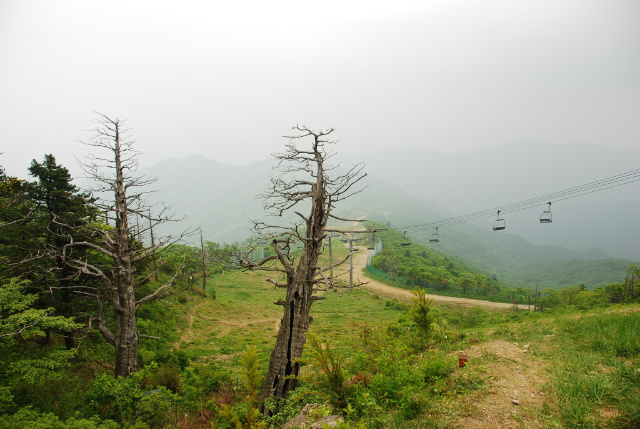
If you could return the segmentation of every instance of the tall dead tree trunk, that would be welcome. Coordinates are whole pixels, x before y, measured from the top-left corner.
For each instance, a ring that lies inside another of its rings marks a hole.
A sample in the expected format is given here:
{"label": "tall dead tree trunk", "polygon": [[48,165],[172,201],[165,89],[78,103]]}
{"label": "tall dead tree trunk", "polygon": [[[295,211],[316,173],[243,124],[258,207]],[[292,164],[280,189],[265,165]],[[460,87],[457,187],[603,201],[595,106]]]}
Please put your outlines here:
{"label": "tall dead tree trunk", "polygon": [[[98,209],[104,212],[107,225],[113,220],[114,228],[102,227],[89,228],[84,242],[71,240],[65,247],[64,257],[67,264],[82,273],[94,276],[100,279],[110,294],[117,324],[117,330],[115,336],[108,328],[104,318],[102,295],[95,287],[80,287],[76,289],[80,294],[94,298],[97,303],[97,315],[93,318],[107,341],[116,347],[115,373],[116,377],[125,377],[138,370],[138,339],[144,335],[138,334],[136,313],[140,304],[165,297],[173,279],[160,286],[155,292],[143,297],[136,297],[136,264],[149,257],[154,257],[156,249],[178,239],[167,237],[154,241],[150,248],[135,239],[148,230],[152,231],[155,226],[171,219],[163,215],[164,210],[157,216],[151,215],[151,211],[142,198],[145,192],[134,192],[138,188],[152,183],[156,180],[130,176],[137,166],[137,153],[133,150],[131,141],[124,135],[123,121],[100,115],[95,137],[87,145],[100,149],[107,149],[111,154],[112,158],[91,157],[83,166],[88,176],[97,182],[96,192],[111,194],[111,198],[98,198],[95,203]],[[68,250],[78,246],[92,249],[105,255],[112,261],[109,269],[100,268],[86,260],[74,259]],[[130,222],[132,216],[149,220],[149,228],[131,227]]]}
{"label": "tall dead tree trunk", "polygon": [[[323,249],[323,240],[328,232],[337,232],[326,228],[330,218],[353,222],[353,220],[337,218],[331,214],[334,204],[358,192],[352,190],[353,185],[367,175],[362,172],[362,164],[356,165],[342,174],[336,173],[334,167],[328,168],[324,162],[334,154],[325,150],[325,146],[334,143],[325,139],[334,130],[312,131],[305,127],[295,126],[298,135],[291,136],[285,153],[276,155],[282,175],[272,179],[269,191],[263,195],[266,210],[278,217],[303,201],[311,204],[308,216],[296,211],[301,220],[292,226],[271,225],[260,221],[253,222],[255,229],[261,237],[268,237],[275,254],[256,264],[245,258],[245,267],[283,273],[287,276],[285,285],[274,279],[267,280],[279,287],[286,288],[286,298],[275,303],[284,306],[284,312],[278,333],[275,347],[271,355],[269,369],[264,381],[263,400],[272,397],[279,401],[297,387],[300,367],[298,360],[302,355],[306,334],[313,319],[310,314],[312,303],[324,298],[313,294],[320,288],[330,288],[334,286],[327,273],[334,267],[345,261],[348,257],[327,267],[320,267],[318,261]],[[288,251],[295,242],[303,242],[302,253],[297,261]],[[310,150],[304,150],[297,147],[298,140],[304,138],[312,139]],[[265,409],[268,415],[273,410]],[[335,173],[332,177],[329,172]]]}

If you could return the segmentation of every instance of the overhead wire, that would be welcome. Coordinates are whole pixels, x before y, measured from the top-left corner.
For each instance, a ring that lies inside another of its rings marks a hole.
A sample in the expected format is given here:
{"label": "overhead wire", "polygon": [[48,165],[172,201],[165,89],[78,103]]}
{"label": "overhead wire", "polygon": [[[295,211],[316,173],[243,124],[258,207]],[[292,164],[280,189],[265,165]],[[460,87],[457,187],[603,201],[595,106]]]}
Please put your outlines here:
{"label": "overhead wire", "polygon": [[578,197],[635,182],[640,181],[640,169],[637,169],[574,187],[514,203],[464,215],[423,223],[401,227],[402,230],[424,230],[436,227],[451,226],[495,216],[498,210],[502,213],[508,213],[515,212],[536,207],[549,202],[556,202]]}

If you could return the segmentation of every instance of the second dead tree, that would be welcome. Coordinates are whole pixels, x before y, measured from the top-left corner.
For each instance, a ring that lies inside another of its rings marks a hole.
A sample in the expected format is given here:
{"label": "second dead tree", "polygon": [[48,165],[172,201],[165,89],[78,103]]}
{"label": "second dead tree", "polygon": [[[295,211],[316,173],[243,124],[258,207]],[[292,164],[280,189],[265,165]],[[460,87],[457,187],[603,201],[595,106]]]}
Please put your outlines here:
{"label": "second dead tree", "polygon": [[[275,155],[281,175],[272,178],[270,189],[262,196],[266,212],[279,217],[286,211],[292,210],[301,220],[289,226],[271,225],[262,221],[254,221],[254,228],[263,242],[268,242],[275,253],[256,263],[247,258],[242,262],[246,268],[271,271],[287,279],[283,284],[280,280],[267,280],[278,287],[286,288],[286,298],[275,303],[285,308],[278,333],[275,347],[271,355],[268,372],[265,378],[262,400],[272,397],[277,401],[284,398],[297,387],[300,364],[298,360],[302,355],[306,333],[313,319],[310,315],[311,306],[316,301],[324,298],[313,294],[319,289],[335,288],[329,274],[332,268],[344,262],[349,256],[331,266],[321,267],[318,262],[323,249],[323,240],[329,232],[366,232],[362,231],[340,231],[328,229],[327,224],[331,218],[338,221],[357,222],[361,221],[340,218],[333,215],[332,211],[337,203],[360,191],[353,187],[367,175],[363,172],[363,164],[358,164],[343,172],[339,172],[336,167],[329,167],[324,163],[334,154],[325,147],[335,142],[326,139],[335,130],[313,131],[305,127],[297,126],[293,128],[298,134],[293,136],[286,136],[289,140],[284,153]],[[302,245],[301,253],[297,261],[289,252],[291,247]],[[309,149],[302,149],[301,139],[310,140]],[[308,214],[303,214],[299,205],[310,206]],[[274,411],[265,406],[264,413],[270,414]]]}

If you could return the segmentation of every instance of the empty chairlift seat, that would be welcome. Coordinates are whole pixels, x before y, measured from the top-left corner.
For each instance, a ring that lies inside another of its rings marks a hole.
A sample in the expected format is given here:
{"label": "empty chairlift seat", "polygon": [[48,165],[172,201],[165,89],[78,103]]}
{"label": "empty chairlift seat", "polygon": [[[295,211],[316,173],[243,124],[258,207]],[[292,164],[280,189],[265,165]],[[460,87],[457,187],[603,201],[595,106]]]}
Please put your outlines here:
{"label": "empty chairlift seat", "polygon": [[429,240],[431,243],[435,243],[439,242],[438,227],[435,228],[435,233],[434,233],[431,235]]}
{"label": "empty chairlift seat", "polygon": [[404,231],[404,241],[400,244],[403,246],[407,246],[411,245],[411,241],[410,237],[406,235],[406,231]]}
{"label": "empty chairlift seat", "polygon": [[548,202],[548,209],[544,211],[543,212],[540,217],[540,223],[551,223],[552,221],[552,214],[550,210],[551,202]]}
{"label": "empty chairlift seat", "polygon": [[504,219],[500,218],[500,209],[497,213],[497,218],[493,226],[493,230],[496,231],[504,230],[506,227],[506,223]]}

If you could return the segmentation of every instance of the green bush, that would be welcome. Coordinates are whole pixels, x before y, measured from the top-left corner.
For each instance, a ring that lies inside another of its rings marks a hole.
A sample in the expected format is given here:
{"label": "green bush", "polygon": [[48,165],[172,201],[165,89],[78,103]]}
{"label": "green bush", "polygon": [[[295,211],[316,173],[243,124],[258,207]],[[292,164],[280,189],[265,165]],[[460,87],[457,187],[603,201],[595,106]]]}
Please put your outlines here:
{"label": "green bush", "polygon": [[29,408],[23,408],[13,415],[0,417],[0,429],[15,429],[19,428],[40,429],[119,429],[118,423],[111,421],[102,421],[96,417],[90,419],[78,418],[72,418],[62,422],[55,414],[49,413],[41,413]]}
{"label": "green bush", "polygon": [[424,378],[424,381],[430,384],[434,383],[445,378],[452,372],[456,365],[455,358],[441,353],[429,353],[424,358],[420,367]]}
{"label": "green bush", "polygon": [[115,378],[110,374],[101,374],[96,377],[89,388],[88,397],[92,404],[98,411],[101,418],[115,420],[125,427],[133,426],[143,422],[149,429],[162,428],[169,421],[169,410],[178,398],[164,387],[154,388],[146,383],[157,366],[151,365],[138,372],[132,374],[127,378]]}
{"label": "green bush", "polygon": [[163,387],[174,393],[178,393],[181,389],[180,369],[172,363],[165,363],[158,366],[156,370],[151,373],[145,381],[145,384],[154,388]]}
{"label": "green bush", "polygon": [[429,337],[431,325],[434,320],[434,316],[431,310],[432,299],[427,298],[426,294],[422,288],[416,287],[411,293],[416,297],[412,300],[414,304],[410,310],[410,318],[416,326],[418,336],[426,339]]}
{"label": "green bush", "polygon": [[314,335],[309,333],[307,336],[307,347],[305,355],[301,362],[312,365],[318,372],[312,377],[304,377],[303,380],[309,382],[315,386],[321,394],[325,395],[326,399],[335,410],[339,411],[346,407],[353,393],[353,388],[352,383],[348,378],[344,368],[344,358],[333,351],[329,344],[324,344]]}

